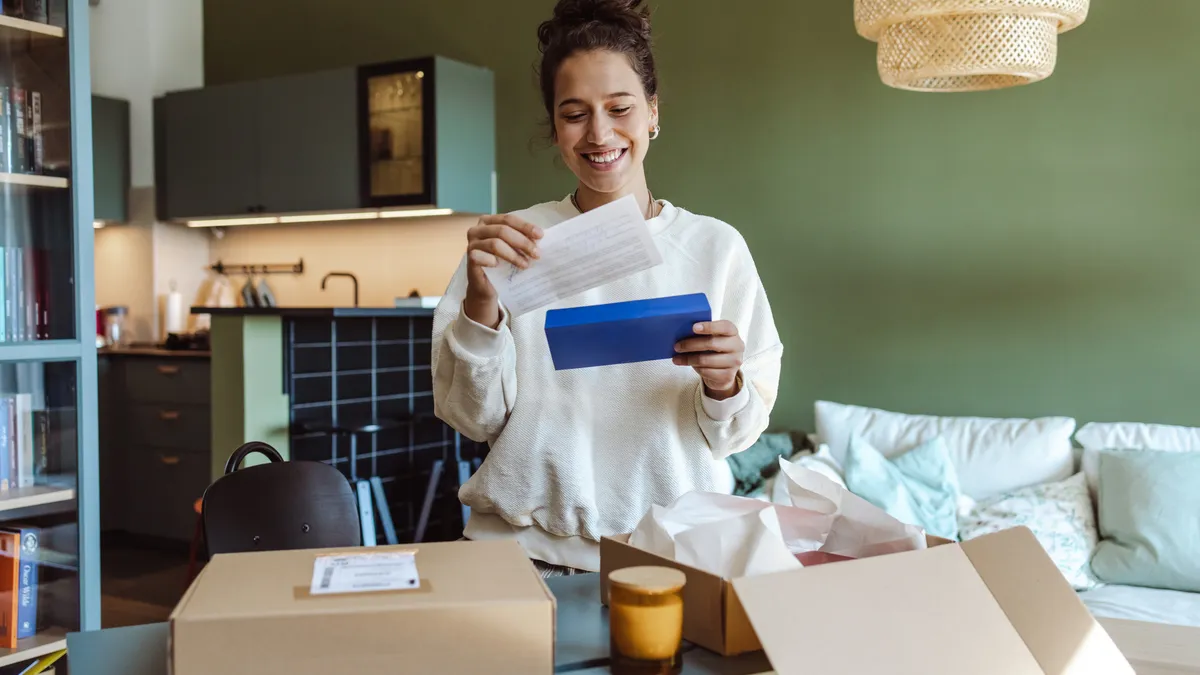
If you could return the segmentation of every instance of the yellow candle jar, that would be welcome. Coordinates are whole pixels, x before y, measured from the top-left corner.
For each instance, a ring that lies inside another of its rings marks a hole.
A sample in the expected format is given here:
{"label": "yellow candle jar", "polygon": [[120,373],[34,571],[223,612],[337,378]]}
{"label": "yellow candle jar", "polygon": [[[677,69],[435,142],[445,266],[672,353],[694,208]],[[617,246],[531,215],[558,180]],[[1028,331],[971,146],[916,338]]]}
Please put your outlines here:
{"label": "yellow candle jar", "polygon": [[642,566],[616,570],[609,575],[609,613],[612,665],[613,673],[644,673],[667,674],[680,672],[683,616],[683,603],[681,591],[687,581],[682,571],[665,567]]}

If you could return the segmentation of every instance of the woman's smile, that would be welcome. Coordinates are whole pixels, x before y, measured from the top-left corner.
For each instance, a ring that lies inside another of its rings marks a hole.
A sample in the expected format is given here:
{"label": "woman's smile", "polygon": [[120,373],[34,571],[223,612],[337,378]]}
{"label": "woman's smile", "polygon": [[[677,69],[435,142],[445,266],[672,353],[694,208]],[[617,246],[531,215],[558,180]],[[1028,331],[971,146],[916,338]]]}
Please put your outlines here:
{"label": "woman's smile", "polygon": [[623,148],[615,148],[601,151],[587,152],[581,153],[581,155],[591,168],[596,171],[607,172],[615,171],[622,166],[624,160],[628,155],[629,147]]}

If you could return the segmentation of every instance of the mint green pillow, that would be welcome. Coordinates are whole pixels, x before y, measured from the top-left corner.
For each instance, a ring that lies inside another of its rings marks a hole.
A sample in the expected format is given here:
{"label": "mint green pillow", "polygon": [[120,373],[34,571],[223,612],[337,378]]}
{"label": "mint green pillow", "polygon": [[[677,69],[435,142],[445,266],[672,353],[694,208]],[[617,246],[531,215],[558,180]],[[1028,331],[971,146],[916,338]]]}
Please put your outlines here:
{"label": "mint green pillow", "polygon": [[953,540],[958,539],[957,504],[960,492],[958,478],[945,443],[941,437],[934,438],[901,455],[889,459],[856,434],[849,440],[844,468],[845,478],[848,489],[905,523],[921,526],[930,534]]}
{"label": "mint green pillow", "polygon": [[1109,583],[1194,592],[1200,592],[1200,453],[1146,450],[1108,450],[1100,453],[1099,472],[1098,512],[1101,541],[1092,560],[1093,573],[1101,580]]}

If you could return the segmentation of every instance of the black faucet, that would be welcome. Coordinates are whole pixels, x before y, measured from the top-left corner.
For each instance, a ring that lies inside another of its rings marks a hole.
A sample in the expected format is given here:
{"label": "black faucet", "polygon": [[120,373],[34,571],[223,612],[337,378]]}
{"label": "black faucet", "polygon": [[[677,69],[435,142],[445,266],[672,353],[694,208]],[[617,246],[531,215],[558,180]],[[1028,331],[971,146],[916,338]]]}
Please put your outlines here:
{"label": "black faucet", "polygon": [[321,284],[321,290],[325,291],[327,281],[332,277],[349,277],[354,283],[353,294],[354,299],[353,306],[358,308],[359,304],[358,282],[357,278],[354,274],[347,272],[330,272],[323,277]]}

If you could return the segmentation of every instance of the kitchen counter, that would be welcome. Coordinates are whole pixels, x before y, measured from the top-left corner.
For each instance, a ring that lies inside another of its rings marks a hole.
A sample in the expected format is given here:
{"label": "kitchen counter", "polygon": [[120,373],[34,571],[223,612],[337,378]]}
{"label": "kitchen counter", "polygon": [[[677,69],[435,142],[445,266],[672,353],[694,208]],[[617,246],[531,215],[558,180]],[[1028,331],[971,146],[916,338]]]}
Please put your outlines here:
{"label": "kitchen counter", "polygon": [[138,346],[115,349],[111,348],[101,348],[97,350],[97,356],[139,356],[169,358],[211,358],[211,352],[206,350],[175,350],[153,347]]}
{"label": "kitchen counter", "polygon": [[247,317],[257,316],[291,318],[363,318],[386,317],[431,317],[434,313],[434,308],[410,307],[280,307],[266,308],[244,307],[227,307],[223,308],[198,306],[190,308],[191,314],[208,314],[215,317],[222,316]]}

